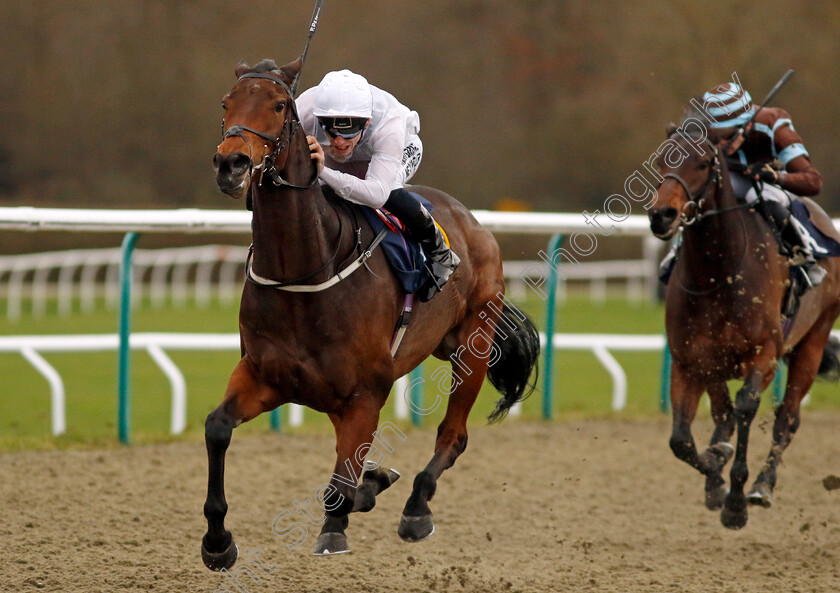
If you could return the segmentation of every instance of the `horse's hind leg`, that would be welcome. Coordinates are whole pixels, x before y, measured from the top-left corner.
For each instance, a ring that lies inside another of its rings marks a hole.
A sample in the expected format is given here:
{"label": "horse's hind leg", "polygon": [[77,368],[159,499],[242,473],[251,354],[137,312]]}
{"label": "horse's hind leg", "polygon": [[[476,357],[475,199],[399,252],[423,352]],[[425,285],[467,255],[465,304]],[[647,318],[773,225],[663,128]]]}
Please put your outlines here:
{"label": "horse's hind leg", "polygon": [[265,410],[274,408],[278,403],[275,393],[269,388],[256,383],[251,366],[243,358],[237,366],[230,379],[224,401],[207,418],[205,424],[205,438],[208,457],[209,472],[207,497],[204,507],[204,514],[208,523],[208,532],[203,536],[201,549],[203,562],[211,570],[229,569],[235,562],[239,554],[231,533],[224,528],[224,519],[228,508],[224,491],[224,473],[225,455],[231,439],[233,428],[257,416]]}
{"label": "horse's hind leg", "polygon": [[784,451],[790,443],[800,423],[800,404],[810,388],[816,376],[822,356],[823,349],[830,331],[830,324],[822,324],[826,327],[818,326],[810,331],[790,354],[788,379],[784,399],[775,412],[776,417],[773,429],[773,442],[768,456],[747,497],[749,503],[769,507],[772,503],[772,493],[776,483],[778,465]]}
{"label": "horse's hind leg", "polygon": [[721,475],[722,469],[732,454],[732,447],[725,442],[731,435],[732,429],[727,430],[727,423],[732,423],[727,418],[725,404],[722,403],[722,396],[728,397],[725,384],[713,384],[709,389],[716,426],[710,445],[703,453],[698,454],[691,428],[704,387],[699,381],[687,375],[676,362],[672,367],[671,396],[673,417],[672,432],[669,443],[675,456],[693,467],[706,476],[706,507],[712,509],[720,508],[722,504],[721,496],[725,496],[725,484]]}
{"label": "horse's hind leg", "polygon": [[345,531],[349,524],[349,512],[366,512],[374,508],[376,495],[386,489],[400,477],[397,471],[376,467],[369,467],[362,473],[367,455],[375,450],[374,433],[377,427],[380,409],[386,398],[358,397],[354,406],[341,415],[329,414],[337,435],[337,462],[330,482],[319,499],[325,510],[325,520],[314,551],[314,555],[332,555],[350,551]]}
{"label": "horse's hind leg", "polygon": [[412,492],[405,505],[397,533],[405,542],[416,542],[424,540],[434,532],[433,516],[428,504],[434,495],[438,478],[444,471],[452,466],[457,458],[466,448],[468,439],[466,421],[470,411],[473,406],[487,371],[486,360],[482,360],[473,355],[469,350],[459,360],[465,364],[457,366],[470,369],[471,375],[453,365],[452,381],[454,386],[450,395],[445,416],[438,428],[434,454],[430,462],[415,478]]}

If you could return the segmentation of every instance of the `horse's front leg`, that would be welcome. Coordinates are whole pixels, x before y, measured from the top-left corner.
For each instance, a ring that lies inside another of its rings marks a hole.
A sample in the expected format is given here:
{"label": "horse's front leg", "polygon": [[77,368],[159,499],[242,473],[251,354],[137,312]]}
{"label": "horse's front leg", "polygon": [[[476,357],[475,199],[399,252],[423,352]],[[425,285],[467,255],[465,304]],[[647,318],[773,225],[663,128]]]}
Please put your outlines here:
{"label": "horse's front leg", "polygon": [[[710,510],[718,510],[722,508],[729,491],[722,476],[723,465],[734,455],[734,448],[728,443],[735,429],[735,420],[728,387],[725,382],[709,384],[708,391],[711,404],[711,411],[715,426],[708,448],[699,456],[707,458],[709,470],[706,474],[705,497],[706,507]],[[716,472],[711,469],[720,466]]]}
{"label": "horse's front leg", "polygon": [[722,525],[731,529],[739,529],[745,526],[748,520],[747,502],[744,493],[744,487],[749,476],[747,461],[747,454],[750,426],[758,410],[761,395],[772,379],[776,366],[775,356],[769,352],[775,353],[775,348],[764,348],[760,357],[753,365],[742,388],[736,394],[734,413],[737,429],[737,441],[734,461],[730,473],[730,491],[726,498],[720,517]]}
{"label": "horse's front leg", "polygon": [[400,477],[398,472],[378,467],[368,467],[364,472],[366,456],[381,457],[375,451],[374,435],[378,424],[379,412],[386,397],[357,397],[352,407],[342,414],[329,414],[336,432],[337,442],[336,448],[337,458],[335,469],[329,484],[319,491],[319,498],[325,511],[325,520],[314,551],[314,555],[330,555],[350,552],[345,531],[349,524],[348,514],[355,511],[366,512],[374,508],[376,495],[387,488]]}
{"label": "horse's front leg", "polygon": [[224,526],[224,519],[228,508],[224,491],[224,475],[225,455],[231,439],[233,428],[255,417],[265,410],[275,408],[278,400],[272,390],[257,383],[251,365],[243,358],[237,366],[230,379],[224,401],[207,418],[205,424],[205,437],[209,470],[207,496],[204,508],[204,514],[208,523],[208,530],[202,540],[201,552],[203,561],[210,570],[230,569],[238,558],[238,551],[231,534]]}
{"label": "horse's front leg", "polygon": [[[700,399],[705,388],[704,384],[694,377],[688,375],[680,364],[673,362],[671,377],[672,430],[669,445],[675,456],[693,467],[706,476],[706,506],[711,509],[718,508],[722,505],[721,495],[725,495],[725,483],[720,473],[732,454],[732,447],[724,442],[728,436],[718,423],[718,416],[714,417],[717,425],[710,447],[699,455],[691,430],[691,425],[695,417]],[[716,383],[708,387],[714,408],[719,406],[720,386]]]}

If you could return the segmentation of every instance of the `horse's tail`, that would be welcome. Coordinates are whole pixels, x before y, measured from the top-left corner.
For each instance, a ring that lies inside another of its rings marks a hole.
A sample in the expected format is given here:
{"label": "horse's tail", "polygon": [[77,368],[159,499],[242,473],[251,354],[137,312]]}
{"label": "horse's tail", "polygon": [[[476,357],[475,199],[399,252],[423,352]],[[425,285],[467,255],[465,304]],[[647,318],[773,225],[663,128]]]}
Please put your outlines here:
{"label": "horse's tail", "polygon": [[532,321],[521,311],[503,301],[502,315],[498,321],[493,343],[500,352],[500,356],[488,367],[488,377],[492,385],[502,394],[502,398],[496,402],[496,407],[488,418],[491,423],[501,421],[514,404],[525,399],[534,391],[538,374],[537,364],[540,351],[540,343],[538,331]]}
{"label": "horse's tail", "polygon": [[840,378],[840,358],[837,357],[840,355],[840,339],[830,336],[824,349],[818,371],[818,377],[831,382],[837,382]]}

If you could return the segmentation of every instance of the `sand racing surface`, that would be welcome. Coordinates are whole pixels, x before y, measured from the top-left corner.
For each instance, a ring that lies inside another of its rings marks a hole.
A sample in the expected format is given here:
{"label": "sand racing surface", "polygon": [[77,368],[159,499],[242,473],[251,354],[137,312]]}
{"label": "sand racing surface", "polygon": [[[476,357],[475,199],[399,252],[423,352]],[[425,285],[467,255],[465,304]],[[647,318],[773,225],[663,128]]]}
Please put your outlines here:
{"label": "sand racing surface", "polygon": [[[206,456],[202,442],[186,442],[105,450],[0,453],[0,539],[4,562],[0,572],[0,591],[112,592],[116,591],[269,593],[274,592],[553,592],[557,591],[664,592],[837,592],[840,588],[840,489],[828,490],[822,480],[840,473],[840,414],[804,412],[802,426],[785,455],[772,509],[751,508],[749,524],[741,531],[727,531],[703,504],[703,478],[673,456],[667,446],[671,420],[603,420],[543,423],[512,421],[472,429],[467,451],[441,479],[432,505],[437,531],[428,541],[409,545],[398,538],[396,528],[414,476],[432,456],[433,429],[406,430],[406,441],[397,441],[385,464],[401,471],[403,478],[381,495],[373,512],[352,515],[348,535],[353,553],[328,558],[311,556],[318,529],[310,524],[308,537],[298,528],[281,538],[272,531],[273,520],[281,531],[296,521],[309,522],[293,505],[309,498],[332,473],[334,440],[328,435],[235,435],[227,459],[226,489],[230,508],[226,523],[241,549],[258,550],[263,565],[241,558],[234,569],[245,565],[260,582],[241,571],[239,590],[222,575],[205,570],[198,551],[206,525],[202,512],[206,486]],[[771,420],[766,414],[755,419],[750,455],[751,478],[756,476],[769,447]],[[707,442],[712,421],[699,418],[694,427],[698,443]],[[305,540],[295,550],[287,548],[297,537]]]}

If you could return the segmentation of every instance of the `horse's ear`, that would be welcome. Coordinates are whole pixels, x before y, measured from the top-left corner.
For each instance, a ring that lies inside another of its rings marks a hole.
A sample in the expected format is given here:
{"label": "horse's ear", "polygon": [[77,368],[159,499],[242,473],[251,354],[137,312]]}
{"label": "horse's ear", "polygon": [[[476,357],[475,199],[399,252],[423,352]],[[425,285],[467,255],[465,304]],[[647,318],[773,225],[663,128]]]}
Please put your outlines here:
{"label": "horse's ear", "polygon": [[302,56],[297,59],[285,65],[280,68],[281,77],[287,84],[291,86],[295,78],[301,70],[303,63]]}
{"label": "horse's ear", "polygon": [[678,125],[677,124],[673,122],[669,122],[666,127],[666,137],[670,138],[671,135],[678,129]]}
{"label": "horse's ear", "polygon": [[242,60],[236,65],[235,70],[235,74],[238,79],[244,74],[251,70],[251,68],[246,61]]}

